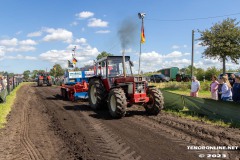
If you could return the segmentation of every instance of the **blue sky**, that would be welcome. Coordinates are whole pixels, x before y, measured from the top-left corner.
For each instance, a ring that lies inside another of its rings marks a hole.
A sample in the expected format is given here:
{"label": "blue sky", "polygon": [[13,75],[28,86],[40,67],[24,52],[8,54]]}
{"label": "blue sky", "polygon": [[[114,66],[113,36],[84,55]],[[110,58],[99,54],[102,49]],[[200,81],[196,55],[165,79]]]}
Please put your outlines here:
{"label": "blue sky", "polygon": [[[0,5],[0,71],[5,71],[17,73],[21,73],[25,70],[44,69],[50,69],[56,62],[66,67],[68,58],[70,61],[73,46],[77,46],[76,54],[78,61],[77,66],[81,67],[87,64],[91,64],[98,54],[103,51],[109,52],[115,55],[120,55],[122,50],[118,32],[122,25],[127,25],[125,20],[131,21],[134,25],[135,30],[135,34],[131,34],[132,40],[125,49],[128,55],[130,55],[135,64],[137,71],[138,61],[141,21],[137,16],[137,12],[143,12],[147,14],[144,20],[146,41],[142,46],[142,69],[144,72],[149,71],[153,71],[168,67],[176,66],[180,68],[190,65],[191,54],[191,32],[198,29],[202,30],[210,28],[214,23],[219,22],[228,17],[235,18],[240,22],[239,0],[204,0],[200,1],[194,0],[160,0],[156,1],[152,0],[145,1],[141,0],[94,0],[77,0],[64,0],[39,1],[21,0],[1,0]],[[195,40],[195,66],[204,68],[212,66],[222,67],[218,60],[204,59],[201,54],[204,49]],[[226,68],[239,68],[239,65],[235,65],[229,62]],[[223,17],[203,19],[196,19],[200,18],[215,17],[216,16],[223,16]],[[200,35],[196,32],[195,36],[196,40]],[[231,14],[236,14],[229,16],[224,16]]]}

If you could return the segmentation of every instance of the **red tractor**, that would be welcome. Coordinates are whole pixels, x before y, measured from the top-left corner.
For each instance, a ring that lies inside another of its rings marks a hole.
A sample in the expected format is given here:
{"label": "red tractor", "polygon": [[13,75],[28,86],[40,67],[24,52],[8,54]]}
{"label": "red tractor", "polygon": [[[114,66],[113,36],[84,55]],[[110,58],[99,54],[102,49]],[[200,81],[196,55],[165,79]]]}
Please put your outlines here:
{"label": "red tractor", "polygon": [[126,113],[126,109],[134,104],[140,104],[144,106],[148,114],[152,115],[156,115],[160,112],[163,107],[164,103],[162,93],[156,88],[152,86],[148,86],[148,84],[144,77],[134,77],[132,73],[132,68],[133,64],[130,60],[130,56],[109,56],[101,59],[96,62],[95,67],[95,76],[89,79],[89,88],[88,93],[89,101],[91,108],[96,109],[103,107],[107,104],[110,113],[112,117],[117,118],[123,117]]}
{"label": "red tractor", "polygon": [[45,73],[43,73],[39,75],[38,74],[37,81],[38,86],[43,86],[43,84],[47,84],[47,86],[52,86],[52,78],[49,74]]}

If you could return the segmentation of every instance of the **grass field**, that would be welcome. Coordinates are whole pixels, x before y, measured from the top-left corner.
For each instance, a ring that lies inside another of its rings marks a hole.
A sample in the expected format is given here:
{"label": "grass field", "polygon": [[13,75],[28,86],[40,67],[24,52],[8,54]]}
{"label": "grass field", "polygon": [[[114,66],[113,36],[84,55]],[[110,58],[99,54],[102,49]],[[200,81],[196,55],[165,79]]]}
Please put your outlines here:
{"label": "grass field", "polygon": [[3,128],[6,123],[6,118],[9,113],[10,113],[12,105],[14,104],[14,101],[16,97],[16,93],[21,87],[22,86],[28,83],[29,82],[24,82],[22,83],[13,90],[6,98],[6,102],[4,103],[0,103],[0,128]]}
{"label": "grass field", "polygon": [[[160,89],[168,91],[174,93],[182,95],[186,95],[189,96],[190,94],[190,90],[191,82],[165,82],[163,83],[151,83],[148,85],[153,85]],[[199,93],[199,97],[202,98],[211,98],[210,87],[210,81],[205,81],[207,82],[201,82],[200,81],[201,85]]]}

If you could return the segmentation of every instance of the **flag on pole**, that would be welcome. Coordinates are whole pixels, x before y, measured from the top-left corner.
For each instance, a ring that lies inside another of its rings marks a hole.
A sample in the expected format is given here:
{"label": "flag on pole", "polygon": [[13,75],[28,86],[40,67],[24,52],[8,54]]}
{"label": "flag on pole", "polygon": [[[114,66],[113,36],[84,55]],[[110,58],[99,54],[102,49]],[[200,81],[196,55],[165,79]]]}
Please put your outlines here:
{"label": "flag on pole", "polygon": [[75,58],[73,58],[72,63],[75,64],[77,63],[77,59]]}
{"label": "flag on pole", "polygon": [[142,24],[141,31],[141,43],[145,43],[145,37],[144,30],[144,26]]}
{"label": "flag on pole", "polygon": [[68,60],[68,68],[73,68],[73,64]]}

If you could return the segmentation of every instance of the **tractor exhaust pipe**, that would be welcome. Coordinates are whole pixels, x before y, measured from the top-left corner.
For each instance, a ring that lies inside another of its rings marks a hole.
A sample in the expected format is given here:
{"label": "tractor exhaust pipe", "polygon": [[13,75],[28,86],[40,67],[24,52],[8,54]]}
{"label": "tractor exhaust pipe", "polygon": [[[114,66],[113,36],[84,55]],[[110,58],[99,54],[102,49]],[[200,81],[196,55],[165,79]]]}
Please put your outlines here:
{"label": "tractor exhaust pipe", "polygon": [[126,69],[125,64],[125,48],[122,53],[123,57],[123,74],[125,78],[126,76],[126,71],[125,67]]}

